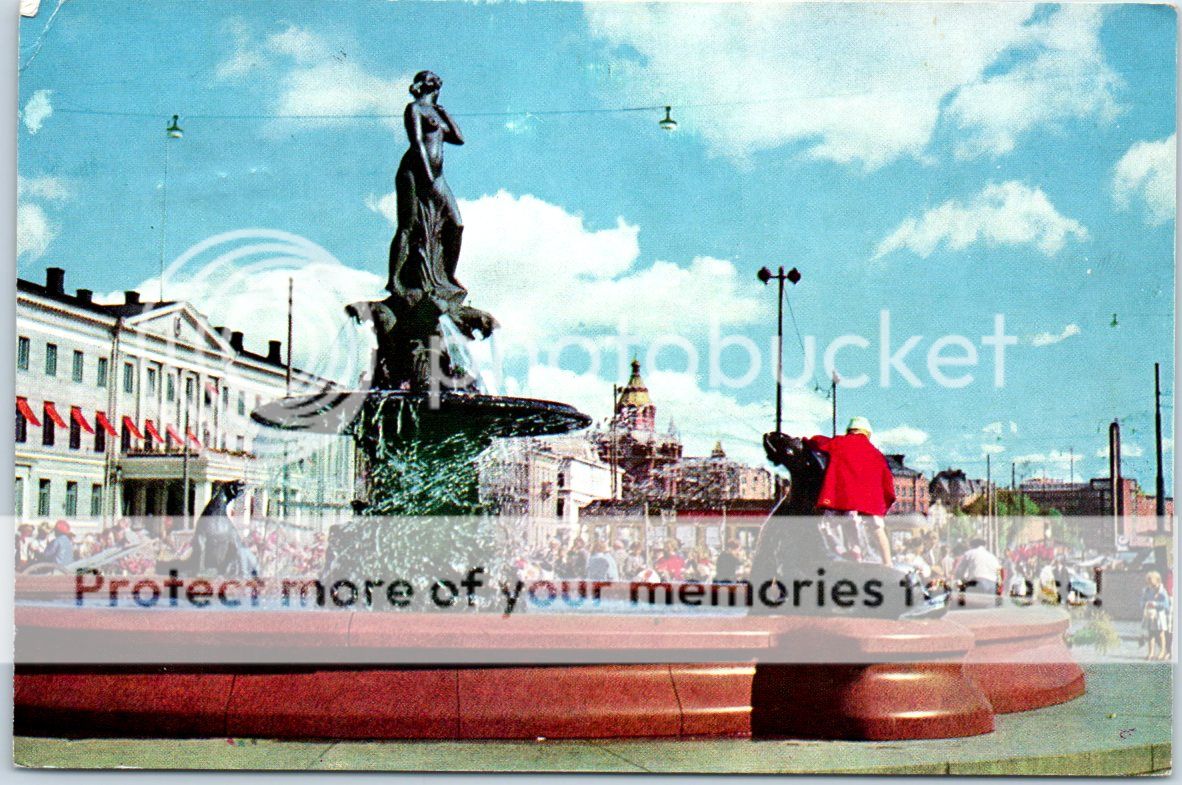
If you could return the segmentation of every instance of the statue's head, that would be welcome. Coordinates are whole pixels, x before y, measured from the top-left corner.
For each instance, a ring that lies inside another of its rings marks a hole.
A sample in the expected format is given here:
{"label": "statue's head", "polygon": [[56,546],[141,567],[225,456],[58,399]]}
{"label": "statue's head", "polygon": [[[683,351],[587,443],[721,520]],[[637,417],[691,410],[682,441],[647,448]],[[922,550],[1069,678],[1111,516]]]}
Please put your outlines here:
{"label": "statue's head", "polygon": [[442,79],[434,73],[428,70],[418,72],[415,76],[412,83],[409,88],[410,93],[417,98],[430,93],[439,91],[442,85]]}
{"label": "statue's head", "polygon": [[245,488],[245,482],[241,480],[231,480],[224,483],[221,488],[222,492],[228,500],[236,499],[242,493]]}

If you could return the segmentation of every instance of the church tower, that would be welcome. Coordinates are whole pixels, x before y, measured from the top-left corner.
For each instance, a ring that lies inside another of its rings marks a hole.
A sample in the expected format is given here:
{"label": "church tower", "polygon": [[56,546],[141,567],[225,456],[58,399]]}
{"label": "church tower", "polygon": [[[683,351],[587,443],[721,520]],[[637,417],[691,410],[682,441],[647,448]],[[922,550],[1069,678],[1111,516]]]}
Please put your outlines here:
{"label": "church tower", "polygon": [[620,392],[616,405],[615,415],[616,427],[623,429],[650,432],[655,431],[656,419],[656,408],[650,397],[648,389],[640,373],[640,362],[634,358],[631,364],[632,373],[626,385]]}

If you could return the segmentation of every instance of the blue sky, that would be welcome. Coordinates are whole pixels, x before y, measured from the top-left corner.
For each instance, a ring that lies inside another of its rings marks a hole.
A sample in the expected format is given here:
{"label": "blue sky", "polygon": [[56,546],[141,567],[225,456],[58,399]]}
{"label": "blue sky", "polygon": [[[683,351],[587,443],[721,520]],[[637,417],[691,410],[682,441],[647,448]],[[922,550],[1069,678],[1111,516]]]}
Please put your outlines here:
{"label": "blue sky", "polygon": [[[840,392],[840,415],[866,414],[889,447],[930,470],[953,464],[982,475],[987,451],[1002,473],[1067,475],[1067,451],[1074,448],[1076,477],[1102,475],[1107,422],[1120,416],[1126,432],[1126,471],[1152,487],[1152,362],[1173,380],[1174,10],[1163,6],[738,6],[260,2],[152,3],[67,0],[46,28],[55,2],[21,24],[20,275],[37,279],[49,263],[68,268],[68,285],[110,292],[140,286],[155,294],[162,235],[167,262],[222,231],[268,229],[306,237],[349,269],[346,275],[305,264],[296,296],[320,315],[299,330],[297,355],[313,365],[333,342],[341,302],[379,294],[389,239],[392,179],[405,143],[399,121],[409,75],[428,67],[445,79],[441,101],[462,124],[468,144],[448,150],[447,176],[469,227],[460,272],[477,303],[504,321],[508,338],[552,346],[558,335],[604,340],[624,320],[644,351],[662,334],[704,347],[711,319],[765,347],[774,330],[774,298],[753,277],[760,265],[798,266],[806,277],[789,295],[800,331],[824,345],[849,332],[877,342],[880,310],[889,309],[895,343],[922,334],[915,367],[938,336],[961,333],[977,345],[1000,313],[1019,342],[1006,353],[1006,385],[995,389],[988,351],[965,388],[873,384]],[[670,350],[649,377],[656,396],[694,450],[719,438],[736,454],[758,458],[758,434],[771,426],[768,373],[741,389],[714,389]],[[199,254],[166,288],[166,297],[189,297],[217,320],[243,327],[256,345],[283,333],[282,272],[273,264],[248,285],[201,275]],[[595,373],[574,349],[506,389],[561,397],[603,417],[622,353]],[[826,425],[828,402],[807,385],[788,394],[789,426],[806,431]],[[842,376],[878,372],[877,344],[838,356]],[[667,105],[681,126],[671,135],[656,127],[661,111],[603,111]],[[789,324],[787,371],[799,368],[802,353]],[[179,112],[186,137],[166,142],[163,128]],[[169,214],[161,232],[163,191]]]}

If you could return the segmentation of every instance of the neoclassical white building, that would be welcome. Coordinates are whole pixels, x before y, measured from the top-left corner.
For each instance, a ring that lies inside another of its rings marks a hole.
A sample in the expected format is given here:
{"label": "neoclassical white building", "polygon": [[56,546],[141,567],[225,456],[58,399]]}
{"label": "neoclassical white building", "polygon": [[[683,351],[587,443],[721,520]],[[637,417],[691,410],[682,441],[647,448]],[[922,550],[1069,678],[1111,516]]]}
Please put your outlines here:
{"label": "neoclassical white building", "polygon": [[[89,290],[65,291],[65,270],[49,267],[44,284],[18,279],[16,318],[16,412],[15,511],[18,521],[77,520],[85,527],[126,515],[184,517],[186,488],[191,516],[198,515],[210,497],[213,483],[238,479],[248,484],[244,516],[270,515],[321,529],[347,515],[353,494],[354,458],[352,440],[345,436],[307,436],[283,452],[248,415],[260,403],[283,397],[289,384],[278,341],[270,341],[267,356],[243,349],[243,333],[214,326],[188,302],[141,302],[137,292],[126,292],[123,304],[98,304]],[[291,369],[291,390],[321,389],[326,381],[304,371]]]}

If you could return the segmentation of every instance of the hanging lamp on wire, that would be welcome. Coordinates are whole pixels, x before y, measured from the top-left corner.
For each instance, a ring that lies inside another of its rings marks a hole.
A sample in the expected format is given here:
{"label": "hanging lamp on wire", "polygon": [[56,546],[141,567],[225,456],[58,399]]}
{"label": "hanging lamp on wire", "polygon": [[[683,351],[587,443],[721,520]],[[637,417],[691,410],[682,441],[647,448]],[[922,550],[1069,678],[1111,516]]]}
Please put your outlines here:
{"label": "hanging lamp on wire", "polygon": [[665,117],[659,121],[659,127],[663,130],[670,132],[674,131],[678,128],[678,124],[671,116],[671,106],[665,106]]}
{"label": "hanging lamp on wire", "polygon": [[166,132],[169,138],[178,139],[183,138],[183,129],[178,125],[179,115],[174,114],[166,130]]}

